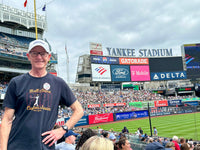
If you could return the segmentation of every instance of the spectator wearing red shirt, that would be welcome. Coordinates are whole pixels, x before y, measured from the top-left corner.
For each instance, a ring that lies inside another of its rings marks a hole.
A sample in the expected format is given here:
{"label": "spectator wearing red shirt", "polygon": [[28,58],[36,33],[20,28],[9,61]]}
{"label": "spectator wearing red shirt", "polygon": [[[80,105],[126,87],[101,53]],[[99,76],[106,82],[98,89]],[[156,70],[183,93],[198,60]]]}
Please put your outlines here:
{"label": "spectator wearing red shirt", "polygon": [[178,142],[178,137],[177,136],[173,136],[172,141],[173,139],[172,143],[173,142],[175,146],[175,150],[180,150],[180,148]]}

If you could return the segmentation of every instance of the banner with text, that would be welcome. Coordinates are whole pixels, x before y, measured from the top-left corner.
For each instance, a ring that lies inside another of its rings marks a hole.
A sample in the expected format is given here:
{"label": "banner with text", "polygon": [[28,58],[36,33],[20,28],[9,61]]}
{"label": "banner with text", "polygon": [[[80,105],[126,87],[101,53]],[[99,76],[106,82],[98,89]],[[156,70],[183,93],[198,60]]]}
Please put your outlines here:
{"label": "banner with text", "polygon": [[[88,116],[84,116],[76,123],[75,127],[80,126],[88,125]],[[68,120],[71,118],[65,118],[65,124],[67,121]]]}
{"label": "banner with text", "polygon": [[100,107],[100,104],[90,104],[89,103],[88,108],[93,108]]}
{"label": "banner with text", "polygon": [[119,58],[119,64],[132,65],[136,65],[134,64],[139,65],[148,65],[149,63],[148,58]]}
{"label": "banner with text", "polygon": [[117,57],[113,57],[99,56],[95,56],[91,55],[90,57],[91,59],[91,63],[104,64],[119,64],[119,58]]}
{"label": "banner with text", "polygon": [[183,79],[187,79],[186,72],[184,71],[180,71],[178,72],[163,72],[151,73],[151,79],[152,81],[163,80],[172,80]]}
{"label": "banner with text", "polygon": [[132,106],[138,108],[142,108],[142,102],[131,102],[130,101],[129,106]]}
{"label": "banner with text", "polygon": [[138,66],[134,65],[136,66],[130,66],[131,76],[131,81],[150,81],[150,77],[149,66],[147,65],[136,65]]}
{"label": "banner with text", "polygon": [[154,100],[155,107],[163,107],[168,106],[168,101],[166,100],[156,100],[155,102]]}
{"label": "banner with text", "polygon": [[143,109],[144,108],[148,108],[148,104],[149,102],[149,107],[155,107],[154,101],[143,101],[142,104]]}
{"label": "banner with text", "polygon": [[56,122],[56,125],[61,126],[65,124],[65,119],[63,118],[58,118]]}
{"label": "banner with text", "polygon": [[119,106],[126,106],[126,103],[109,103],[107,104],[103,104],[104,107],[108,107]]}
{"label": "banner with text", "polygon": [[181,100],[168,100],[168,106],[174,106],[179,105],[177,106],[181,105],[182,105],[182,104]]}
{"label": "banner with text", "polygon": [[148,110],[142,110],[140,111],[128,112],[116,113],[114,114],[115,118],[115,120],[118,120],[131,119],[137,118],[148,117]]}
{"label": "banner with text", "polygon": [[88,116],[89,122],[89,124],[92,124],[101,123],[114,121],[113,118],[113,114],[111,113],[108,113],[104,114],[90,115]]}

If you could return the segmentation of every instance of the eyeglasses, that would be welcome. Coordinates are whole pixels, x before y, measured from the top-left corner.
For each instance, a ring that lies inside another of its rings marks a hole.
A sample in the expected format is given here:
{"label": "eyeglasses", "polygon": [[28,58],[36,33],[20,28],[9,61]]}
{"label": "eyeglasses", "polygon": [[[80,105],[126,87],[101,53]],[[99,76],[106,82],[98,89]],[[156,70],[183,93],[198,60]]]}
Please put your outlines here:
{"label": "eyeglasses", "polygon": [[47,57],[48,53],[46,52],[30,52],[31,56],[33,57],[37,57],[39,55],[42,57]]}

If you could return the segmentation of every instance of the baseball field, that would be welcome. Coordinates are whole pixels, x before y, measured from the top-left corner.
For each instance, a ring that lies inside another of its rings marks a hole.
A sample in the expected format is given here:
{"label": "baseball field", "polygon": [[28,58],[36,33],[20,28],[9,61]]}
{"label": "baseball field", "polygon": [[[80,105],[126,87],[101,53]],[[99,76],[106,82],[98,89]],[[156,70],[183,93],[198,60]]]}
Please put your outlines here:
{"label": "baseball field", "polygon": [[[152,129],[155,125],[158,131],[158,136],[171,138],[175,135],[179,137],[183,137],[187,139],[200,140],[200,113],[192,113],[190,114],[184,114],[167,116],[157,117],[152,117],[151,120]],[[136,132],[138,127],[141,127],[144,133],[146,133],[151,136],[150,127],[149,118],[146,118],[142,119],[132,120],[128,120],[121,122],[113,122],[109,124],[108,123],[104,124],[99,124],[95,126],[89,127],[96,130],[99,125],[102,129],[106,130],[110,130],[112,127],[114,131],[121,132],[122,128],[125,126],[127,127],[130,133],[134,133]],[[153,128],[152,131],[153,133]]]}

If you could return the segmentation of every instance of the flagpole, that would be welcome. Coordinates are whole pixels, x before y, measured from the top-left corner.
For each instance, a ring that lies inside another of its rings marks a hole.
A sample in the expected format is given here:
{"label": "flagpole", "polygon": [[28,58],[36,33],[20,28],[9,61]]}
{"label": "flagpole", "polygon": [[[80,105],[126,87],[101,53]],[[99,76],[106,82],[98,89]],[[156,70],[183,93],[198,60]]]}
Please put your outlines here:
{"label": "flagpole", "polygon": [[65,43],[65,48],[67,61],[67,66],[66,64],[67,70],[67,81],[69,84],[69,58],[67,50],[67,47]]}
{"label": "flagpole", "polygon": [[36,0],[34,0],[34,7],[35,21],[35,28],[36,40],[38,39],[37,28],[37,21],[36,14],[37,16],[36,11]]}

